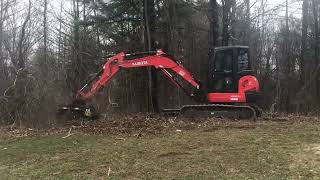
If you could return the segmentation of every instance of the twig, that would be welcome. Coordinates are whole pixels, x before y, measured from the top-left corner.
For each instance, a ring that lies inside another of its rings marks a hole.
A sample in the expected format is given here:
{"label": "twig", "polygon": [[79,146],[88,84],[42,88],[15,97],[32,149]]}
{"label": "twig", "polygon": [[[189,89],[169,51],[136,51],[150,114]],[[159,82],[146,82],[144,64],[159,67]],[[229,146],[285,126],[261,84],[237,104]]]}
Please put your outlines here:
{"label": "twig", "polygon": [[20,71],[24,69],[22,68],[21,68],[17,71],[15,79],[13,84],[6,89],[3,95],[5,98],[9,98],[10,97],[6,95],[9,90],[14,87],[15,87],[18,76]]}
{"label": "twig", "polygon": [[107,175],[109,177],[111,172],[111,168],[109,167]]}
{"label": "twig", "polygon": [[73,135],[73,133],[71,133],[72,128],[72,126],[69,130],[67,135],[61,138],[63,138],[64,139],[69,137]]}

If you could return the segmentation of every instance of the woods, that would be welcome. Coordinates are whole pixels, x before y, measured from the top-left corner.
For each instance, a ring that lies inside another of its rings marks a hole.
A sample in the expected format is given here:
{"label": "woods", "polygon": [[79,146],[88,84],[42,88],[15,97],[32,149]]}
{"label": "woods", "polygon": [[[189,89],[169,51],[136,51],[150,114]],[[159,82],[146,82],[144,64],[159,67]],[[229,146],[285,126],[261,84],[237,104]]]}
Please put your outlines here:
{"label": "woods", "polygon": [[[129,52],[153,51],[159,48],[173,56],[201,82],[208,82],[208,65],[213,53],[214,48],[220,46],[249,45],[252,64],[259,80],[263,97],[259,105],[266,111],[273,109],[278,112],[312,114],[319,114],[320,100],[320,33],[319,29],[320,3],[316,0],[291,1],[287,0],[275,5],[265,0],[169,0],[113,0],[109,1],[97,0],[74,0],[57,2],[48,0],[30,0],[26,1],[8,0],[0,0],[0,123],[4,125],[25,126],[50,126],[56,123],[55,113],[58,106],[72,100],[76,92],[92,77],[101,69],[107,56],[123,51]],[[143,69],[131,69],[120,73],[92,100],[99,110],[106,113],[114,111],[114,105],[121,113],[142,112],[158,112],[163,108],[177,108],[192,101],[153,68]]]}

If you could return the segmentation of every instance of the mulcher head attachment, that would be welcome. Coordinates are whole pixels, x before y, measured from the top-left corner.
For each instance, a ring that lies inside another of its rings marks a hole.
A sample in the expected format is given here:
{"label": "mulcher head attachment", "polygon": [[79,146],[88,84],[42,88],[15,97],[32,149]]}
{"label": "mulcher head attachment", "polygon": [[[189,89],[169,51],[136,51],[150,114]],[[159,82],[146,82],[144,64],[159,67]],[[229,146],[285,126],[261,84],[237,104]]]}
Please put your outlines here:
{"label": "mulcher head attachment", "polygon": [[65,116],[72,119],[79,118],[95,119],[99,116],[92,105],[87,105],[84,101],[80,100],[75,100],[74,102],[68,105],[62,106],[58,109],[58,111],[57,115],[60,116]]}

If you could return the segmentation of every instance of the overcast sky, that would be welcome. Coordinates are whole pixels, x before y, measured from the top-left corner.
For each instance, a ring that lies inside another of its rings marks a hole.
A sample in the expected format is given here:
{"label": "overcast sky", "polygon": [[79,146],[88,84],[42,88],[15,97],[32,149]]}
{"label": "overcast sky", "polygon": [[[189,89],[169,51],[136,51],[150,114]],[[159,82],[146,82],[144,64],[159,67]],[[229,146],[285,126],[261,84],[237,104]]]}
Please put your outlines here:
{"label": "overcast sky", "polygon": [[[302,4],[301,0],[288,0],[289,4],[289,15],[295,16],[296,17],[300,17],[302,13],[301,12],[301,4]],[[265,5],[265,10],[271,9],[280,5],[285,5],[285,0],[263,0]],[[58,0],[49,0],[51,5],[52,5],[53,9],[59,10],[60,2],[62,1]],[[251,5],[255,5],[252,8],[254,9],[261,6],[261,0],[251,0]],[[67,9],[72,7],[71,5],[72,1],[70,0],[62,0],[65,8]],[[285,14],[285,9],[284,7],[278,12],[280,13],[279,16],[284,16]]]}
{"label": "overcast sky", "polygon": [[[264,4],[265,12],[270,15],[270,10],[273,9],[277,9],[277,11],[274,11],[271,18],[273,19],[267,23],[272,23],[272,26],[277,27],[280,21],[284,19],[285,15],[285,4],[286,0],[263,0]],[[59,14],[60,10],[61,1],[65,10],[70,10],[72,7],[72,0],[48,0],[49,4],[49,8],[50,14],[55,14],[56,16]],[[302,14],[302,0],[288,0],[289,8],[289,15],[290,17],[301,18]],[[251,11],[251,17],[255,17],[256,16],[262,12],[261,5],[262,0],[250,0],[252,6]],[[55,28],[55,25],[57,21],[54,17],[49,15],[49,21],[50,21],[49,25],[52,26],[49,28]],[[40,8],[43,1],[44,0],[37,0],[34,5],[34,7],[40,6]],[[28,0],[21,0],[23,1],[27,4]],[[270,20],[270,16],[268,17]],[[220,0],[218,0],[219,3]]]}

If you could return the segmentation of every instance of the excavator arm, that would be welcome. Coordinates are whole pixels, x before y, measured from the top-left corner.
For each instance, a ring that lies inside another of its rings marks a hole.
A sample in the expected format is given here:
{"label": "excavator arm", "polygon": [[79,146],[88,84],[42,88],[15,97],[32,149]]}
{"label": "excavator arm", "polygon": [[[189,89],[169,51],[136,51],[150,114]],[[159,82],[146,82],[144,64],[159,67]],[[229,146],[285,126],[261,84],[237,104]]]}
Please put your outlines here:
{"label": "excavator arm", "polygon": [[[193,98],[197,101],[202,101],[205,99],[205,95],[200,88],[199,82],[195,80],[189,72],[180,64],[161,50],[159,50],[152,52],[147,52],[130,54],[126,54],[122,52],[108,59],[104,65],[102,70],[98,73],[96,77],[90,81],[82,88],[78,92],[75,99],[79,99],[87,101],[91,99],[103,86],[107,85],[110,80],[118,73],[120,69],[126,69],[144,67],[153,67],[162,71],[167,78],[174,83],[177,87],[182,88],[187,95]],[[177,74],[188,83],[192,87],[192,91],[188,91],[169,71],[170,70]],[[85,91],[88,87],[90,88]]]}

